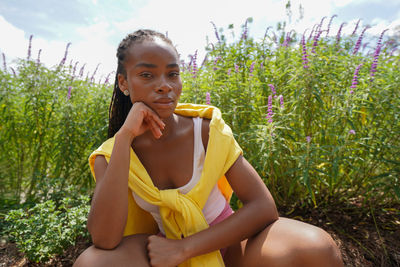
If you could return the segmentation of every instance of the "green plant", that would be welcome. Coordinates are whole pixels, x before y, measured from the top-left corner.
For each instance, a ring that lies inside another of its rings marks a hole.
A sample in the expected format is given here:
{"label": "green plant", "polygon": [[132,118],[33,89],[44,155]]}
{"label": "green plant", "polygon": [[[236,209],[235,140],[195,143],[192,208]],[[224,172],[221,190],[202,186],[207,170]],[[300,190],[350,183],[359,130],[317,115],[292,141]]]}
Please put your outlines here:
{"label": "green plant", "polygon": [[22,251],[29,260],[35,262],[45,262],[55,255],[60,254],[67,248],[74,245],[77,237],[82,236],[88,238],[89,235],[86,229],[86,223],[89,210],[89,197],[83,196],[76,199],[67,198],[63,198],[59,206],[56,206],[54,201],[50,200],[37,204],[31,208],[27,209],[19,209],[9,211],[4,220],[8,223],[8,228],[6,231],[10,239],[16,243],[18,248]]}

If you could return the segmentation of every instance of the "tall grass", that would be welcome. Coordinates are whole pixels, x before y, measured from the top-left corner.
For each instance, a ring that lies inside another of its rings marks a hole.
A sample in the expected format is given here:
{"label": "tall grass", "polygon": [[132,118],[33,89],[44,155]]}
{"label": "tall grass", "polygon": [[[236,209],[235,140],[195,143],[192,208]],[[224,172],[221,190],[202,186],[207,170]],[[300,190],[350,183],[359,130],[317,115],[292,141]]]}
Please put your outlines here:
{"label": "tall grass", "polygon": [[[215,30],[219,41],[208,46],[207,60],[201,64],[195,56],[181,68],[185,88],[180,102],[209,103],[220,108],[226,121],[232,128],[247,158],[257,170],[271,191],[278,205],[294,206],[339,203],[353,199],[360,199],[366,203],[400,203],[400,55],[392,52],[394,45],[382,36],[373,40],[377,44],[369,54],[361,48],[360,29],[350,36],[326,35],[328,29],[322,23],[314,26],[313,30],[302,34],[285,31],[284,24],[280,24],[275,32],[269,29],[261,40],[256,40],[248,34],[250,19],[243,26],[241,36],[229,43],[223,30]],[[74,192],[90,193],[92,186],[87,160],[88,155],[107,138],[108,106],[112,88],[106,83],[94,83],[89,74],[84,79],[83,69],[77,74],[76,64],[66,65],[67,50],[59,65],[49,68],[30,58],[18,61],[16,70],[5,67],[0,73],[0,148],[0,199],[5,203],[35,202],[47,199],[59,199]],[[227,31],[233,31],[232,25]]]}
{"label": "tall grass", "polygon": [[[97,147],[100,142],[106,138],[107,117],[110,89],[108,85],[96,83],[89,79],[84,79],[81,74],[76,74],[76,66],[66,66],[65,61],[68,52],[58,66],[51,68],[46,67],[37,60],[28,59],[18,60],[16,69],[0,71],[0,107],[1,111],[0,122],[0,193],[2,202],[7,206],[13,203],[26,202],[35,202],[47,199],[60,199],[67,194],[82,192],[87,192],[91,186],[91,181],[87,158],[91,151]],[[67,192],[70,185],[75,186]]]}
{"label": "tall grass", "polygon": [[204,103],[208,102],[221,108],[225,119],[232,128],[246,156],[262,177],[280,206],[318,205],[345,202],[354,199],[374,205],[400,203],[400,56],[391,54],[394,47],[382,41],[383,35],[373,40],[377,43],[370,54],[354,48],[362,43],[358,33],[340,38],[321,34],[327,31],[322,24],[316,25],[314,33],[309,35],[286,32],[282,26],[259,41],[247,36],[247,21],[242,30],[242,36],[233,42],[227,42],[223,30],[215,32],[218,42],[209,45],[206,63],[198,68],[194,58],[185,67],[183,100]]}

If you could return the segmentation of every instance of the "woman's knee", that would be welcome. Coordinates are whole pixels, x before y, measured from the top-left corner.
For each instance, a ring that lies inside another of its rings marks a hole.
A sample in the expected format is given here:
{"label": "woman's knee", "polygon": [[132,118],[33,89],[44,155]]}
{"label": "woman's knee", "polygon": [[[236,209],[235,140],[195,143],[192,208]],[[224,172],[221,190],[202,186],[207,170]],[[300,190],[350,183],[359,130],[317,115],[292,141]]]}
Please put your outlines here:
{"label": "woman's knee", "polygon": [[326,231],[318,227],[298,221],[292,220],[286,222],[292,227],[290,231],[292,232],[294,238],[287,241],[291,250],[286,253],[290,260],[291,261],[297,263],[295,266],[323,266],[330,267],[343,266],[340,251],[333,239]]}
{"label": "woman's knee", "polygon": [[285,218],[281,218],[269,226],[263,231],[256,236],[248,240],[244,255],[244,262],[253,262],[255,266],[342,266],[342,262],[339,249],[329,234],[322,229],[309,224],[294,220]]}
{"label": "woman's knee", "polygon": [[143,266],[148,267],[149,265],[146,248],[148,235],[134,235],[132,236],[124,237],[120,244],[114,249],[110,250],[99,249],[94,246],[88,248],[78,257],[73,266],[75,267],[102,266]]}

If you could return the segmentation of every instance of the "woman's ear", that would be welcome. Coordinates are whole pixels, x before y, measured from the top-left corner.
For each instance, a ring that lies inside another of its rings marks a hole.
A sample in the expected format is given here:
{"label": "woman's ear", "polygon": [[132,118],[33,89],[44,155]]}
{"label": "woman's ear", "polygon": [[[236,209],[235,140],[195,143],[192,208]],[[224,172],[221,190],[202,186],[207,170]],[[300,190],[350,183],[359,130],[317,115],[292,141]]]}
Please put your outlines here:
{"label": "woman's ear", "polygon": [[127,81],[124,75],[120,73],[119,73],[117,77],[118,77],[118,85],[121,91],[123,92],[128,89]]}

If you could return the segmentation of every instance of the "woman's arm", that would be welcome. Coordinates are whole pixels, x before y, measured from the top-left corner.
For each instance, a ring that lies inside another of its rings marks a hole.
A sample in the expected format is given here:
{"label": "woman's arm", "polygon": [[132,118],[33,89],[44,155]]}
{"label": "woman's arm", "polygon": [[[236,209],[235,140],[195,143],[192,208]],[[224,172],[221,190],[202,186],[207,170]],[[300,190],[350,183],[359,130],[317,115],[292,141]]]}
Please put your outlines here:
{"label": "woman's arm", "polygon": [[130,149],[133,139],[150,129],[155,138],[159,138],[162,134],[161,130],[165,127],[158,115],[144,104],[140,102],[133,105],[122,127],[115,135],[114,145],[108,165],[104,156],[97,156],[94,165],[94,169],[96,180],[96,186],[93,197],[87,225],[93,241],[94,245],[100,248],[107,249],[115,248],[121,241],[126,223],[128,211],[128,181],[130,158]]}
{"label": "woman's arm", "polygon": [[114,145],[111,158],[108,165],[104,156],[97,156],[94,165],[94,169],[96,180],[96,185],[91,205],[87,226],[92,238],[93,244],[97,247],[104,249],[112,249],[118,245],[122,238],[128,212],[128,175],[130,156],[130,151],[131,137],[123,132],[118,132],[115,136]]}
{"label": "woman's arm", "polygon": [[[240,156],[231,167],[226,174],[226,176],[231,186],[238,197],[243,203],[243,207],[225,220],[205,230],[178,241],[174,240],[169,240],[154,236],[149,237],[149,255],[155,267],[159,263],[163,266],[170,266],[166,264],[173,254],[176,262],[172,262],[172,267],[187,259],[232,245],[252,236],[273,222],[278,219],[278,213],[273,199],[269,191],[255,170],[244,157]],[[207,142],[209,138],[204,138],[203,142]],[[166,255],[164,259],[162,255]]]}
{"label": "woman's arm", "polygon": [[238,197],[243,203],[243,207],[225,220],[195,235],[184,239],[185,245],[189,258],[232,245],[252,236],[263,229],[268,225],[278,219],[278,213],[273,199],[265,185],[257,173],[244,157],[240,156],[226,174],[227,179]]}

